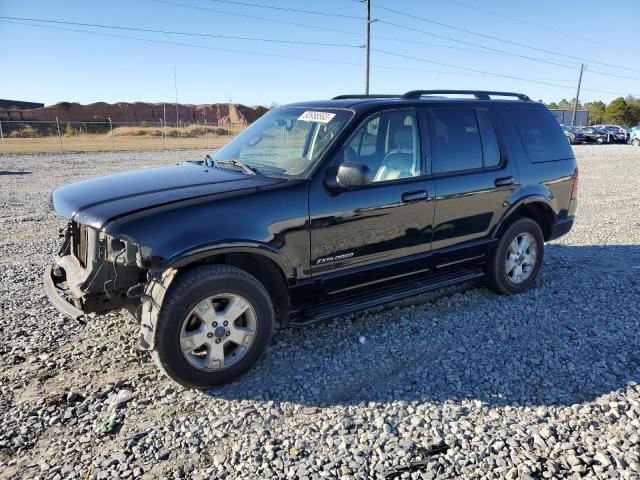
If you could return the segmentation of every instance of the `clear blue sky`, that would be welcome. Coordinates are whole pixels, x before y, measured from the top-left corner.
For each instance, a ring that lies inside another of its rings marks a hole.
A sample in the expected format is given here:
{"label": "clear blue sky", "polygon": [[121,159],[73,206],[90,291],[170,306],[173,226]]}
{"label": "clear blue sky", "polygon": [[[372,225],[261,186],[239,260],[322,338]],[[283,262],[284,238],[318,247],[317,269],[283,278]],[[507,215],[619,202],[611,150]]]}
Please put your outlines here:
{"label": "clear blue sky", "polygon": [[[521,91],[548,102],[574,97],[579,60],[507,44],[390,12],[380,7],[395,9],[467,30],[572,56],[588,58],[581,100],[610,99],[629,94],[640,95],[640,43],[638,39],[639,1],[621,0],[615,2],[531,0],[518,1],[442,0],[372,0],[372,17],[380,21],[372,23],[371,92],[396,93],[418,88],[467,88]],[[68,28],[209,47],[199,48],[4,23],[0,23],[0,98],[56,103],[60,101],[89,102],[141,101],[158,102],[174,100],[174,65],[177,69],[178,102],[186,103],[233,102],[254,105],[326,98],[342,93],[361,93],[364,87],[363,48],[272,43],[109,30],[90,27],[57,25]],[[322,43],[360,45],[364,44],[364,20],[309,14],[222,3],[210,0],[169,0],[165,3],[152,0],[111,0],[107,2],[71,0],[57,2],[41,0],[0,0],[0,15],[154,29]],[[250,3],[362,17],[364,5],[353,0],[326,0],[322,2],[238,0]],[[567,68],[499,54],[421,33],[414,29],[571,66]],[[492,76],[428,62],[424,60],[544,82],[572,86],[566,88]],[[220,13],[221,11],[330,28],[336,32],[284,24]],[[463,6],[459,2],[584,38],[565,35]],[[215,50],[211,48],[251,51],[255,54]],[[393,56],[376,50],[401,54],[412,58]],[[592,71],[612,73],[618,77],[599,75]],[[387,37],[425,44],[403,42],[379,37]],[[196,6],[190,9],[176,4]],[[300,57],[296,59],[269,55]]]}

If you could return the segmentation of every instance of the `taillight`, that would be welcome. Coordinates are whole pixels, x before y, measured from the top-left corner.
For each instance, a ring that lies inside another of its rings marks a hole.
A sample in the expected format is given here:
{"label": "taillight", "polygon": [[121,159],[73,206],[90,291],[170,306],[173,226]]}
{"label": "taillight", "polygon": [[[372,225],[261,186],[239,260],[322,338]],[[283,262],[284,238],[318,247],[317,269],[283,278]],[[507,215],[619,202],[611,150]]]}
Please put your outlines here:
{"label": "taillight", "polygon": [[572,177],[573,182],[571,195],[571,199],[577,199],[578,190],[579,178],[579,173],[578,168],[576,168]]}

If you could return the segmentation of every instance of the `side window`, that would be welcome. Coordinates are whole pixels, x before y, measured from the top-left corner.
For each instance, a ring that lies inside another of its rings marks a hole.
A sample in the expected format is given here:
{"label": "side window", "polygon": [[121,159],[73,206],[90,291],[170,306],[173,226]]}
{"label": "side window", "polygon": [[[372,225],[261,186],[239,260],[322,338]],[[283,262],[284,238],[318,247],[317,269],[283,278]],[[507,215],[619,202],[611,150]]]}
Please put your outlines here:
{"label": "side window", "polygon": [[371,155],[375,155],[376,151],[378,132],[380,117],[376,116],[368,121],[364,126],[360,128],[347,146],[347,149],[351,149],[353,151],[348,153],[354,154],[356,158],[360,159]]}
{"label": "side window", "polygon": [[428,114],[431,139],[432,170],[434,174],[482,168],[483,162],[483,153],[478,124],[474,110],[465,108],[451,108],[447,109],[429,109]]}
{"label": "side window", "polygon": [[483,160],[483,166],[486,168],[493,167],[499,165],[501,160],[500,149],[494,125],[488,111],[480,109],[481,110],[476,110],[477,117],[479,125],[482,144]]}
{"label": "side window", "polygon": [[380,118],[378,117],[367,123],[367,128],[363,129],[363,133],[362,142],[359,151],[359,155],[370,155],[375,153],[376,147],[376,143],[378,132],[379,122]]}
{"label": "side window", "polygon": [[381,112],[370,118],[357,130],[343,150],[343,157],[345,162],[359,163],[368,166],[373,182],[382,182],[421,175],[420,149],[418,125],[415,110],[402,110]]}
{"label": "side window", "polygon": [[573,158],[573,152],[557,120],[547,109],[530,109],[518,108],[506,110],[507,114],[515,128],[528,157],[531,162],[543,162]]}

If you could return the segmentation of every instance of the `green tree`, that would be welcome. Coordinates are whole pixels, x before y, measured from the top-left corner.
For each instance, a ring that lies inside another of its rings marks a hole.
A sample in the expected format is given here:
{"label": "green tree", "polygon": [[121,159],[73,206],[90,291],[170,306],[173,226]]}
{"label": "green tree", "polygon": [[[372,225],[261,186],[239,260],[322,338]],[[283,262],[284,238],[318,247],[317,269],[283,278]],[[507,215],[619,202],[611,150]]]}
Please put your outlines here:
{"label": "green tree", "polygon": [[74,130],[71,124],[71,122],[67,122],[65,129],[65,135],[66,137],[70,137],[73,136],[74,132]]}
{"label": "green tree", "polygon": [[606,108],[604,114],[604,118],[605,122],[615,124],[621,124],[626,123],[627,120],[628,106],[624,98],[620,97],[611,102]]}
{"label": "green tree", "polygon": [[625,100],[627,104],[627,118],[626,125],[633,126],[640,125],[640,98],[636,98],[632,96],[628,96]]}
{"label": "green tree", "polygon": [[553,102],[552,102],[548,104],[548,108],[551,109],[559,109],[559,107],[557,103]]}
{"label": "green tree", "polygon": [[[567,100],[568,99],[563,99],[558,103],[558,108],[564,110],[573,110],[574,106],[575,99]],[[578,102],[577,107],[578,111],[579,110],[583,109],[582,103]]]}
{"label": "green tree", "polygon": [[594,102],[587,103],[583,106],[589,111],[589,124],[600,124],[604,122],[604,116],[606,105],[601,101],[596,101]]}

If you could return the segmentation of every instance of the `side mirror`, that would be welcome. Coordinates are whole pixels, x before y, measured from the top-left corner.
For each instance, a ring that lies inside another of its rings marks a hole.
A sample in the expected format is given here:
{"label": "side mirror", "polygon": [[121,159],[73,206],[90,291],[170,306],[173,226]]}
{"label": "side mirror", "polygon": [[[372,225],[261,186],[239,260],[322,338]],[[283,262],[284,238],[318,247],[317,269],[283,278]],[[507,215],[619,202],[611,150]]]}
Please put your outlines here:
{"label": "side mirror", "polygon": [[357,163],[345,162],[339,166],[336,179],[338,186],[345,188],[350,188],[366,186],[372,183],[369,166]]}

